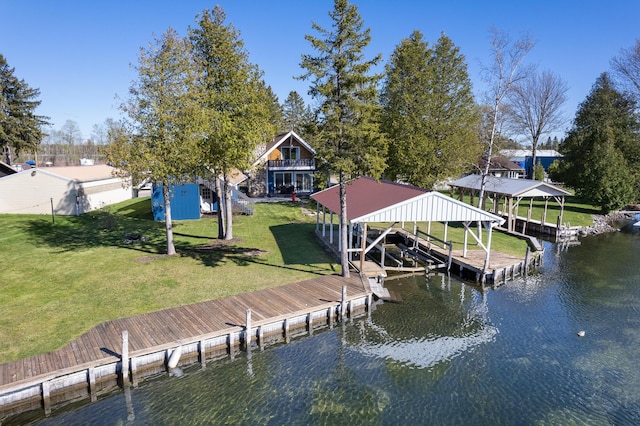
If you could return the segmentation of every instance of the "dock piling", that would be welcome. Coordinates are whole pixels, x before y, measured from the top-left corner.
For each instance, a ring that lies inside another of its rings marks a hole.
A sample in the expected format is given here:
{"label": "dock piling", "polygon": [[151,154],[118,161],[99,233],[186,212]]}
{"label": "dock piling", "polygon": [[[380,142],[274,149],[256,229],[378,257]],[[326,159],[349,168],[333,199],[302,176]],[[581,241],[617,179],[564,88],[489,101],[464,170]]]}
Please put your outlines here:
{"label": "dock piling", "polygon": [[245,339],[245,349],[249,348],[251,344],[251,338],[252,340],[251,333],[251,309],[247,309],[246,312],[246,318]]}
{"label": "dock piling", "polygon": [[90,398],[91,402],[95,402],[97,400],[96,385],[95,369],[94,367],[90,367],[87,372],[88,376],[89,388]]}
{"label": "dock piling", "polygon": [[343,286],[342,289],[341,309],[340,314],[340,318],[343,322],[345,316],[346,310],[347,290],[346,286]]}
{"label": "dock piling", "polygon": [[206,366],[206,351],[205,340],[201,339],[198,346],[199,350],[200,362],[203,368],[207,367]]}
{"label": "dock piling", "polygon": [[122,330],[122,342],[121,365],[121,374],[122,382],[123,386],[128,386],[129,382],[129,357],[128,330]]}
{"label": "dock piling", "polygon": [[41,386],[42,392],[43,406],[45,414],[46,417],[50,416],[51,412],[50,388],[50,382],[48,381],[43,381]]}

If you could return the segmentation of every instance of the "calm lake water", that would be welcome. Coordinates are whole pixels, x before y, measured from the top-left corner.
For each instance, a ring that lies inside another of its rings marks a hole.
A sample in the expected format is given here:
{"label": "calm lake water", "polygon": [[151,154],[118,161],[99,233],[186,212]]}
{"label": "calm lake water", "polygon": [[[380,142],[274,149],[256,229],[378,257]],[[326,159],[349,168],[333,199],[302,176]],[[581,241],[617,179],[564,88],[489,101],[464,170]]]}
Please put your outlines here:
{"label": "calm lake water", "polygon": [[[59,410],[40,424],[89,424],[96,425],[145,424],[162,425],[193,424],[293,425],[320,424],[388,425],[407,424],[498,425],[564,425],[569,424],[640,425],[640,236],[629,233],[617,233],[583,239],[581,245],[562,251],[547,242],[542,272],[484,292],[445,276],[417,277],[388,281],[386,285],[400,294],[404,302],[378,304],[371,314],[284,344],[219,362],[187,368],[182,378],[163,376],[145,381],[127,393],[119,392],[96,403]],[[582,329],[585,337],[576,335]]]}

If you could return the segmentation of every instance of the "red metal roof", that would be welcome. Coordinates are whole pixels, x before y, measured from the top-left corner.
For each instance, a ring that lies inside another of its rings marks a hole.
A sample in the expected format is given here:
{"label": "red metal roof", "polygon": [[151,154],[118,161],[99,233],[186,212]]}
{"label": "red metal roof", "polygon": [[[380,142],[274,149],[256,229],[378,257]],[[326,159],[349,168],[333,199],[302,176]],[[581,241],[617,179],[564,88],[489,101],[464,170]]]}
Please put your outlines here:
{"label": "red metal roof", "polygon": [[[361,177],[346,182],[347,200],[347,220],[351,220],[357,218],[370,214],[391,206],[431,192],[430,190],[420,188],[413,186],[386,181],[381,180],[377,181],[370,177]],[[311,198],[331,211],[338,214],[340,213],[339,185],[334,186],[312,195]]]}

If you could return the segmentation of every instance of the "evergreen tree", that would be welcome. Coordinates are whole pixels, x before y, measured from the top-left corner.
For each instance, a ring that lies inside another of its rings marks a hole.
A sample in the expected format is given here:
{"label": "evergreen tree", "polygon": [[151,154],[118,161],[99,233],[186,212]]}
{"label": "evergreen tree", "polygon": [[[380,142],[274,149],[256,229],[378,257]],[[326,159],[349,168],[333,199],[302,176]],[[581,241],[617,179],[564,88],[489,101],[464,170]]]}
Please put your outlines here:
{"label": "evergreen tree", "polygon": [[537,161],[537,162],[533,169],[533,179],[536,180],[543,181],[545,176],[545,171],[540,161]]}
{"label": "evergreen tree", "polygon": [[221,7],[217,6],[212,10],[204,10],[197,18],[197,27],[188,29],[199,78],[198,82],[201,109],[206,119],[201,144],[203,156],[203,165],[212,170],[216,179],[221,175],[225,181],[222,191],[225,208],[224,236],[218,235],[227,239],[232,239],[232,214],[230,177],[234,169],[243,170],[249,167],[258,146],[273,137],[277,123],[273,122],[279,119],[279,104],[271,89],[263,84],[261,71],[250,62],[239,33],[232,25],[225,25],[226,16]]}
{"label": "evergreen tree", "polygon": [[594,205],[598,206],[605,212],[616,209],[638,200],[640,179],[640,122],[635,112],[636,104],[632,98],[617,91],[607,73],[603,73],[597,80],[586,100],[580,105],[575,117],[573,125],[560,147],[560,152],[564,155],[563,159],[552,178],[563,181],[575,189],[577,194]]}
{"label": "evergreen tree", "polygon": [[292,130],[299,134],[302,134],[301,129],[303,124],[305,112],[305,104],[303,98],[295,91],[291,91],[288,96],[283,105],[285,124],[285,130],[288,131]]}
{"label": "evergreen tree", "polygon": [[196,97],[193,91],[195,78],[188,40],[179,36],[174,30],[170,29],[146,48],[141,48],[137,67],[138,79],[131,84],[129,100],[120,107],[128,114],[130,121],[129,137],[123,132],[110,147],[108,155],[112,164],[116,164],[138,182],[145,178],[162,183],[167,243],[167,254],[172,255],[176,253],[173,239],[169,185],[180,182],[186,176],[191,177],[198,164],[199,157],[197,140],[201,132],[200,126],[202,118],[195,102]]}
{"label": "evergreen tree", "polygon": [[385,174],[394,180],[398,179],[422,187],[432,187],[437,181],[458,175],[476,161],[480,152],[477,137],[478,114],[475,105],[465,59],[449,38],[442,34],[434,49],[430,49],[427,42],[423,41],[422,34],[416,30],[396,48],[386,69],[386,78],[381,98],[383,106],[383,127],[389,139],[395,142],[389,146],[388,168]]}
{"label": "evergreen tree", "polygon": [[[310,95],[318,101],[318,134],[313,138],[318,155],[338,177],[340,188],[340,229],[342,241],[347,242],[347,209],[346,180],[365,174],[378,178],[385,167],[386,141],[380,130],[380,107],[376,104],[377,94],[376,84],[382,76],[371,73],[371,68],[380,62],[380,55],[368,60],[364,59],[364,50],[371,40],[370,29],[363,29],[363,21],[356,7],[345,0],[335,0],[333,12],[328,13],[333,22],[331,30],[327,30],[313,22],[312,28],[320,33],[320,37],[305,35],[318,55],[303,55],[301,65],[307,72],[300,78],[311,79]],[[349,276],[347,245],[343,243],[341,256],[342,276]]]}
{"label": "evergreen tree", "polygon": [[18,79],[15,75],[15,68],[10,68],[4,56],[0,53],[0,145],[4,152],[4,159],[8,165],[12,163],[12,149],[17,156],[22,150],[29,149],[35,153],[44,135],[42,129],[47,124],[48,117],[36,115],[35,111],[42,101],[36,99],[40,94],[39,89],[32,88],[23,80]]}
{"label": "evergreen tree", "polygon": [[263,130],[262,142],[269,142],[279,130],[286,128],[285,115],[284,108],[280,103],[278,98],[270,87],[265,84],[264,80],[260,80],[263,86],[263,94],[265,103],[267,124]]}

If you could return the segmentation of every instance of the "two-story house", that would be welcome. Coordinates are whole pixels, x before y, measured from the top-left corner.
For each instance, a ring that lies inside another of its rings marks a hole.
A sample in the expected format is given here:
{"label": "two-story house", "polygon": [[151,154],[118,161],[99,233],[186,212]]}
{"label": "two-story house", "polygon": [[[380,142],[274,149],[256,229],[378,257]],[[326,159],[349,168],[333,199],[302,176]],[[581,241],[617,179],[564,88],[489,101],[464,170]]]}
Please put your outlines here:
{"label": "two-story house", "polygon": [[278,135],[265,147],[263,152],[254,163],[248,181],[248,191],[251,196],[275,196],[288,195],[294,192],[298,194],[309,194],[314,190],[315,157],[316,151],[293,130],[286,133]]}

